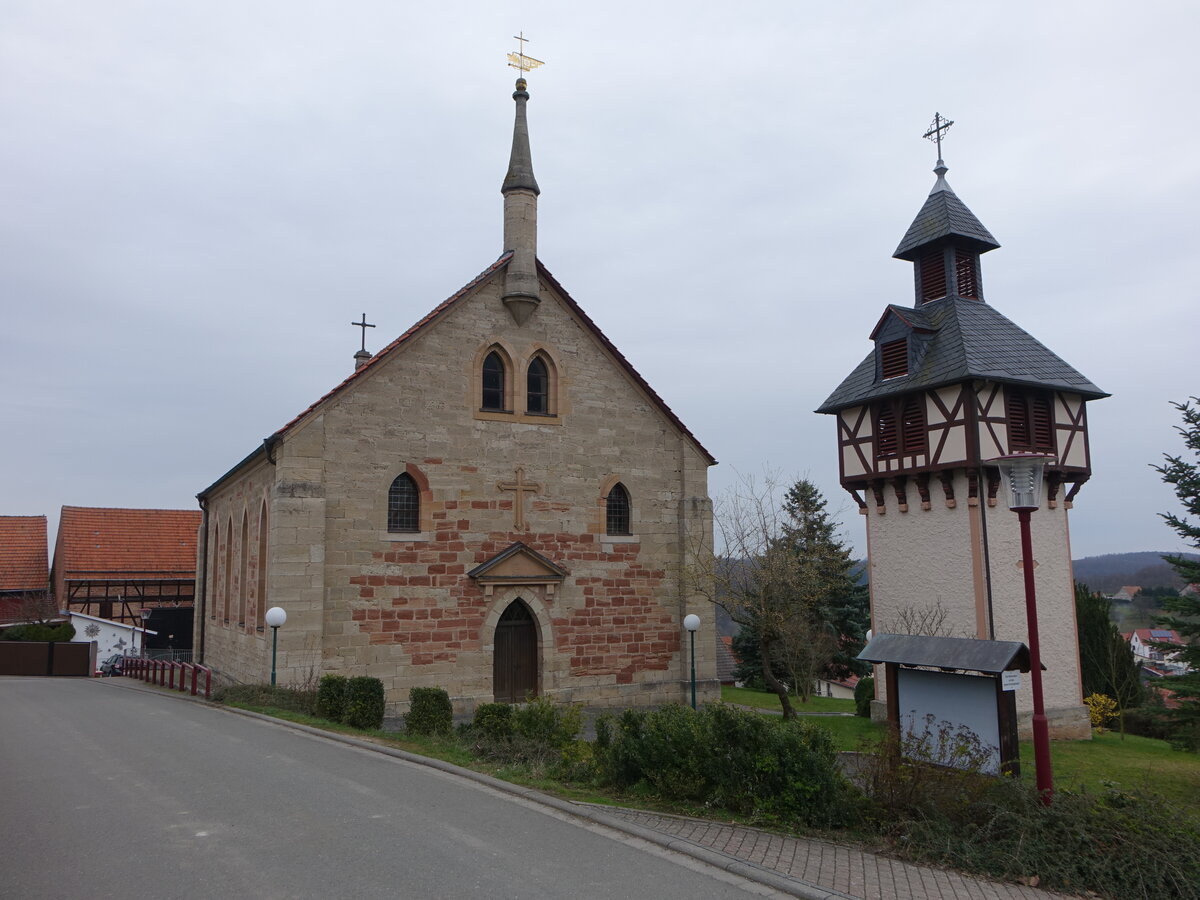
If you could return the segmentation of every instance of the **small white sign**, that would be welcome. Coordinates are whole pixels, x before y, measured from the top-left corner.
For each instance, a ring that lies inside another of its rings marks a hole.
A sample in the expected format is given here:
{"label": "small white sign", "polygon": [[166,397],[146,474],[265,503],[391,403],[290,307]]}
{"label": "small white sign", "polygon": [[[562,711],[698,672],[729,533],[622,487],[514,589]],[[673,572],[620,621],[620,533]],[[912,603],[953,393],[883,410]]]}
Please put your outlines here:
{"label": "small white sign", "polygon": [[1002,689],[1005,691],[1013,691],[1019,689],[1021,685],[1021,672],[1017,670],[1010,670],[1002,672]]}

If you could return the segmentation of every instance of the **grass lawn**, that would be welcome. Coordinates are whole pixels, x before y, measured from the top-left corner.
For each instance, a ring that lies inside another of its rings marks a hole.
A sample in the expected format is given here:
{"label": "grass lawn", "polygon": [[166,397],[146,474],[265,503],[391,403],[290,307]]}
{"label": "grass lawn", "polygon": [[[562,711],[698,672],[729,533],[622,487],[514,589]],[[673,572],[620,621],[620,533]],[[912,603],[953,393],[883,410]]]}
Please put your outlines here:
{"label": "grass lawn", "polygon": [[[1200,794],[1200,755],[1172,750],[1165,741],[1129,735],[1122,739],[1119,733],[1107,732],[1094,736],[1091,741],[1051,741],[1051,755],[1055,787],[1077,790],[1083,788],[1093,793],[1103,792],[1107,781],[1122,789],[1145,788],[1181,804],[1194,805]],[[1032,741],[1021,741],[1022,777],[1031,781],[1036,777]]]}
{"label": "grass lawn", "polygon": [[[727,703],[780,712],[781,706],[779,699],[774,693],[765,692],[723,685],[721,689],[721,700]],[[855,707],[853,699],[839,699],[823,697],[813,697],[801,704],[797,698],[792,698],[793,708],[800,712],[854,712]]]}

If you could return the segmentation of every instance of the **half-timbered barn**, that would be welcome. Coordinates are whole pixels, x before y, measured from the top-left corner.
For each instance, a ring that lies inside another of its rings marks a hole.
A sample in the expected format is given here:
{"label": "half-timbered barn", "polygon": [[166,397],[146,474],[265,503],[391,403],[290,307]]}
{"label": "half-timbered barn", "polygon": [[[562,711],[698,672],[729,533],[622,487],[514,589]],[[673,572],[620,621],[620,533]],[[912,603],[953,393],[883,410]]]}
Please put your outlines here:
{"label": "half-timbered barn", "polygon": [[151,641],[148,646],[184,650],[191,647],[191,629],[180,628],[181,609],[184,622],[190,621],[195,582],[197,537],[201,516],[193,510],[98,508],[63,506],[60,515],[51,575],[55,601],[63,612],[76,612],[129,625],[163,629],[163,641]]}
{"label": "half-timbered barn", "polygon": [[[873,629],[882,632],[938,627],[956,637],[1027,641],[1018,521],[1002,495],[999,469],[988,461],[1011,452],[1034,451],[1052,454],[1041,511],[1032,516],[1046,705],[1053,735],[1087,737],[1088,719],[1082,704],[1067,512],[1091,471],[1085,403],[1108,395],[984,299],[981,256],[1000,245],[951,189],[939,158],[934,187],[895,252],[893,257],[913,264],[914,302],[887,307],[871,332],[872,350],[817,411],[836,417],[841,482],[866,518]],[[1028,724],[1031,700],[1026,684],[1017,697]],[[883,679],[876,679],[878,700],[883,701]]]}
{"label": "half-timbered barn", "polygon": [[[204,513],[195,642],[203,657],[226,681],[263,682],[271,671],[271,635],[264,627],[265,610],[279,605],[288,617],[277,633],[280,683],[304,681],[326,672],[379,677],[391,712],[404,712],[411,687],[434,686],[447,690],[460,713],[482,702],[520,702],[533,695],[604,706],[658,704],[685,699],[689,668],[681,621],[691,612],[713,621],[711,606],[687,588],[695,550],[712,541],[706,470],[715,461],[536,257],[538,187],[531,164],[524,79],[518,82],[512,154],[502,187],[504,250],[498,260],[376,355],[359,349],[354,373],[198,495]],[[716,697],[714,641],[701,641],[697,663],[701,697]]]}

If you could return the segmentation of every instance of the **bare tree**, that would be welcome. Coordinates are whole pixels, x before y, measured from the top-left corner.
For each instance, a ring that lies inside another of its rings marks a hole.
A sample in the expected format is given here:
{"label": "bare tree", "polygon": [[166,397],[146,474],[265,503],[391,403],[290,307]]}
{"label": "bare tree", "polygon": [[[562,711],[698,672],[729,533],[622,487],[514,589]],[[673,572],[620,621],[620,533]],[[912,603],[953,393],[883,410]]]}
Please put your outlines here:
{"label": "bare tree", "polygon": [[960,635],[949,624],[950,612],[938,601],[929,604],[905,607],[893,618],[881,624],[880,633],[904,634],[936,637],[973,636],[965,632]]}
{"label": "bare tree", "polygon": [[753,629],[757,635],[764,682],[779,697],[785,719],[795,717],[787,685],[776,676],[773,663],[787,671],[802,702],[811,695],[815,678],[829,662],[836,647],[818,618],[819,600],[828,592],[828,567],[811,555],[799,554],[786,538],[790,520],[781,505],[778,478],[768,474],[761,483],[743,475],[737,487],[718,499],[714,507],[714,517],[722,552],[699,549],[697,571],[693,572],[693,590],[724,608],[737,624]]}

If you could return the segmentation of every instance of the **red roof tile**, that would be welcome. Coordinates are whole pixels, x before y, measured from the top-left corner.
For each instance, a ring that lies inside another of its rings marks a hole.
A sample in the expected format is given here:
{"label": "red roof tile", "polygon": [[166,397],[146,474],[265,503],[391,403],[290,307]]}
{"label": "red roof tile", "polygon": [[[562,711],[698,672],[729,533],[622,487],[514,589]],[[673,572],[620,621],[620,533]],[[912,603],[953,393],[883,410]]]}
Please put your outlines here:
{"label": "red roof tile", "polygon": [[64,506],[61,513],[54,565],[61,566],[61,575],[68,580],[94,580],[107,577],[132,578],[178,578],[193,577],[195,572],[198,528],[201,522],[201,511],[191,510],[84,508]]}
{"label": "red roof tile", "polygon": [[47,590],[49,583],[49,571],[47,551],[47,518],[43,516],[0,516],[0,591],[14,591]]}

